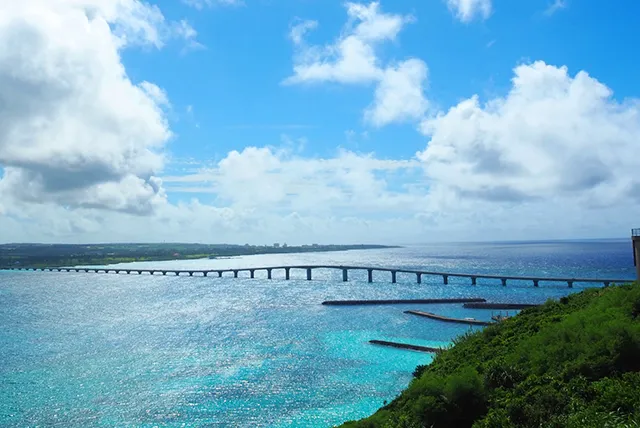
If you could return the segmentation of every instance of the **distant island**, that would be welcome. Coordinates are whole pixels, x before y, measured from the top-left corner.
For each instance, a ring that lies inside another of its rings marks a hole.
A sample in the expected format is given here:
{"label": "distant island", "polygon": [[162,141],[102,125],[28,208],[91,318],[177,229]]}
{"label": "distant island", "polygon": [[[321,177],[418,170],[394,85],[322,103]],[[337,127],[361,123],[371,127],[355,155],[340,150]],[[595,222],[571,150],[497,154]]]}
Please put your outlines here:
{"label": "distant island", "polygon": [[246,255],[321,252],[394,248],[399,248],[393,246],[360,244],[354,245],[328,245],[316,244],[296,246],[281,245],[277,243],[270,246],[219,244],[145,243],[128,243],[126,244],[5,244],[0,245],[0,268],[21,266],[38,267],[51,267],[85,265],[102,265],[131,262],[175,260],[229,257]]}

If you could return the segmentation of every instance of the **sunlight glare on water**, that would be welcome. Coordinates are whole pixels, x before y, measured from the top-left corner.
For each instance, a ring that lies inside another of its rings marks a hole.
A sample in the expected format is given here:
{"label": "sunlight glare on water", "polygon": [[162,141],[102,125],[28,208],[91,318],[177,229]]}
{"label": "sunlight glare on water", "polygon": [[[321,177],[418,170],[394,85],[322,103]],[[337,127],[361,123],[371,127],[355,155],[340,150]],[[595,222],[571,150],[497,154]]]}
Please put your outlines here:
{"label": "sunlight glare on water", "polygon": [[[350,272],[349,282],[344,284],[339,270],[313,271],[314,281],[305,281],[305,271],[292,271],[292,279],[285,282],[283,271],[274,271],[274,280],[267,280],[265,272],[256,272],[256,279],[234,278],[31,272],[0,272],[0,426],[168,426],[203,425],[226,426],[330,426],[369,415],[405,388],[416,365],[430,363],[430,354],[379,347],[368,343],[371,338],[444,347],[470,327],[404,315],[406,309],[422,309],[450,316],[489,319],[491,311],[463,309],[461,305],[405,305],[362,307],[330,307],[319,304],[326,299],[482,297],[492,301],[538,303],[579,290],[551,284],[535,289],[529,284],[502,285],[487,280],[472,288],[466,280],[454,280],[446,287],[440,278],[425,278],[420,286],[412,275],[398,275],[399,284],[391,284],[387,273],[376,273],[373,284],[366,283],[366,272]],[[628,242],[615,241],[603,243],[492,244],[448,245],[381,250],[237,257],[232,259],[136,263],[128,266],[169,269],[216,269],[279,265],[323,264],[379,266],[442,271],[528,275],[632,278],[634,273]]]}

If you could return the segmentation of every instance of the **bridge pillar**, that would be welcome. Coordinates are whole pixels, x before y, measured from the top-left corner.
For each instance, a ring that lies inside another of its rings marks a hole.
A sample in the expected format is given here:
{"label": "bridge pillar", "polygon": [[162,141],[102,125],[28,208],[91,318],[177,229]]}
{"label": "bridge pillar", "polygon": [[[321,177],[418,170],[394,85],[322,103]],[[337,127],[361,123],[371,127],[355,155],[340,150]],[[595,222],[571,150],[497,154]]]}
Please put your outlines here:
{"label": "bridge pillar", "polygon": [[342,272],[343,282],[347,282],[348,280],[348,269],[343,269]]}
{"label": "bridge pillar", "polygon": [[250,278],[253,278],[251,279],[255,278],[255,270],[250,270]]}
{"label": "bridge pillar", "polygon": [[140,270],[136,272],[140,275],[142,274],[142,271]]}
{"label": "bridge pillar", "polygon": [[234,276],[234,278],[238,278],[238,270],[234,270],[233,272]]}
{"label": "bridge pillar", "polygon": [[507,279],[505,278],[501,278],[501,280],[502,286],[506,286],[507,284]]}
{"label": "bridge pillar", "polygon": [[573,285],[574,281],[567,281],[568,285],[569,288],[573,288]]}
{"label": "bridge pillar", "polygon": [[285,268],[285,279],[288,280],[290,279],[290,268]]}
{"label": "bridge pillar", "polygon": [[272,279],[272,269],[267,269],[267,279]]}
{"label": "bridge pillar", "polygon": [[477,285],[477,278],[475,277],[471,277],[472,285]]}
{"label": "bridge pillar", "polygon": [[417,283],[420,284],[422,283],[422,275],[421,273],[417,273],[416,275],[417,277]]}
{"label": "bridge pillar", "polygon": [[397,273],[396,271],[391,271],[392,279],[392,283],[396,284],[395,283],[397,282],[397,277],[396,279]]}
{"label": "bridge pillar", "polygon": [[154,275],[155,273],[155,271],[154,270],[150,270],[149,273],[150,275]]}
{"label": "bridge pillar", "polygon": [[448,279],[449,278],[448,275],[443,275],[443,281],[445,285],[448,285],[449,282]]}
{"label": "bridge pillar", "polygon": [[129,274],[132,272],[129,270],[127,270],[126,273]]}
{"label": "bridge pillar", "polygon": [[537,280],[533,280],[533,283],[534,287],[539,287],[539,280],[535,279]]}
{"label": "bridge pillar", "polygon": [[189,273],[189,276],[193,276],[193,273],[195,273],[191,271],[187,273]]}
{"label": "bridge pillar", "polygon": [[608,287],[610,284],[610,282],[606,281],[603,282],[604,286],[604,287]]}
{"label": "bridge pillar", "polygon": [[311,268],[307,268],[307,280],[310,281],[312,280],[312,270]]}
{"label": "bridge pillar", "polygon": [[204,271],[202,272],[204,277],[207,277],[208,272],[206,271]]}
{"label": "bridge pillar", "polygon": [[368,282],[371,283],[373,282],[373,271],[372,269],[368,269]]}
{"label": "bridge pillar", "polygon": [[633,253],[634,265],[636,268],[637,281],[640,282],[640,229],[632,229],[632,239]]}
{"label": "bridge pillar", "polygon": [[162,271],[163,276],[166,276],[167,272],[168,271]]}
{"label": "bridge pillar", "polygon": [[219,279],[220,277],[221,279],[223,272],[221,271],[217,271]]}

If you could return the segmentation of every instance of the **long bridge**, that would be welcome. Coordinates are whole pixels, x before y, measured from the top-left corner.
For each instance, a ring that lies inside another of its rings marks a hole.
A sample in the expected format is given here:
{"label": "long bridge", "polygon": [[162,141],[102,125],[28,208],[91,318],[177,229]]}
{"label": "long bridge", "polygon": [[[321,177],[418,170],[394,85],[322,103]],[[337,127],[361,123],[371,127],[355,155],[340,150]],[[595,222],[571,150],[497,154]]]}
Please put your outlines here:
{"label": "long bridge", "polygon": [[205,270],[197,269],[182,270],[168,269],[148,269],[125,267],[47,267],[40,268],[20,267],[12,267],[7,270],[92,273],[138,274],[161,275],[215,276],[222,277],[224,273],[232,273],[236,279],[241,272],[248,272],[251,278],[255,278],[255,271],[266,271],[268,279],[272,279],[273,271],[284,271],[286,281],[291,279],[291,270],[301,270],[306,271],[306,280],[312,280],[312,272],[316,269],[325,269],[342,270],[342,281],[348,281],[350,271],[366,271],[369,284],[373,282],[373,272],[382,272],[390,274],[392,283],[396,283],[398,273],[415,275],[418,284],[422,283],[422,278],[431,276],[442,277],[444,285],[449,284],[449,278],[465,278],[470,279],[472,285],[477,285],[477,279],[487,279],[500,280],[503,286],[507,286],[507,281],[529,281],[537,288],[541,282],[556,283],[566,283],[571,288],[576,283],[595,283],[607,286],[613,283],[626,283],[636,281],[632,279],[573,278],[561,277],[545,277],[477,274],[440,272],[391,268],[359,266],[313,265],[300,265],[296,266],[278,266],[220,269]]}

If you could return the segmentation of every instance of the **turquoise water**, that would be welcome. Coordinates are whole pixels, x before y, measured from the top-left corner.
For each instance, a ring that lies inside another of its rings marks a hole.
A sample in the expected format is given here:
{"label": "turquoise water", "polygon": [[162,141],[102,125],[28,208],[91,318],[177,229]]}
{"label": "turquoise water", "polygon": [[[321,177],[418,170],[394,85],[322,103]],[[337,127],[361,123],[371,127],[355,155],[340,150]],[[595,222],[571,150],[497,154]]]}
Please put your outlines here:
{"label": "turquoise water", "polygon": [[[368,343],[371,338],[443,347],[470,328],[403,314],[407,308],[422,309],[450,316],[490,319],[491,311],[466,310],[459,305],[407,305],[368,307],[327,307],[319,304],[326,299],[480,297],[495,301],[540,303],[581,289],[551,284],[535,289],[529,284],[500,285],[486,280],[474,288],[461,278],[444,287],[439,278],[425,279],[422,285],[414,284],[415,276],[398,275],[399,284],[391,284],[384,274],[377,274],[374,284],[366,283],[366,273],[350,274],[350,282],[342,283],[340,271],[314,271],[314,281],[304,281],[305,271],[292,271],[292,280],[284,281],[282,272],[274,272],[274,279],[219,278],[26,272],[0,272],[0,426],[270,426],[329,426],[368,415],[405,388],[416,365],[431,362],[430,354],[379,347]],[[628,241],[605,242],[448,245],[384,250],[313,254],[255,256],[232,259],[139,263],[132,266],[209,269],[288,264],[320,263],[388,266],[464,272],[630,278],[635,274]]]}

